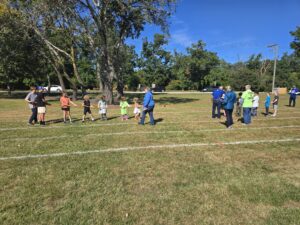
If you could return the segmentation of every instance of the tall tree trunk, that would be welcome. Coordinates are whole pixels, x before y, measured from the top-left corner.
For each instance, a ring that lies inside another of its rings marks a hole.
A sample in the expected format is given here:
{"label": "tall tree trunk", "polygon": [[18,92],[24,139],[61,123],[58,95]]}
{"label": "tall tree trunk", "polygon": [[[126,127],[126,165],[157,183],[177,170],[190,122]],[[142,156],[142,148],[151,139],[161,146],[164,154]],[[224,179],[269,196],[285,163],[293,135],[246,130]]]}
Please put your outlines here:
{"label": "tall tree trunk", "polygon": [[97,60],[96,69],[96,75],[99,86],[99,92],[101,92],[102,94],[103,90],[103,84],[101,76],[101,66],[99,60]]}

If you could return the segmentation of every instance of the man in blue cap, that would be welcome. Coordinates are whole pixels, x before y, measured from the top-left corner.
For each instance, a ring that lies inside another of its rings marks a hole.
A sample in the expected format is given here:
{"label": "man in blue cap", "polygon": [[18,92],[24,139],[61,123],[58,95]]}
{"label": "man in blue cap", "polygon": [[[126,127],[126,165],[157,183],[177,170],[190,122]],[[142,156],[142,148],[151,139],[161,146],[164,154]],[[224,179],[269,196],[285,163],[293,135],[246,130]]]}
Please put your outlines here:
{"label": "man in blue cap", "polygon": [[[223,86],[219,86],[219,88],[214,90],[212,93],[212,103],[213,101],[212,110],[212,118],[217,118],[215,117],[220,118],[221,116],[221,111],[220,113],[222,104],[222,98],[225,93],[223,90]],[[215,113],[215,112],[217,108],[217,117]]]}
{"label": "man in blue cap", "polygon": [[299,94],[299,90],[300,89],[296,88],[296,86],[292,86],[294,87],[290,90],[289,95],[290,93],[289,104],[290,108],[291,106],[295,107],[296,103],[297,94]]}

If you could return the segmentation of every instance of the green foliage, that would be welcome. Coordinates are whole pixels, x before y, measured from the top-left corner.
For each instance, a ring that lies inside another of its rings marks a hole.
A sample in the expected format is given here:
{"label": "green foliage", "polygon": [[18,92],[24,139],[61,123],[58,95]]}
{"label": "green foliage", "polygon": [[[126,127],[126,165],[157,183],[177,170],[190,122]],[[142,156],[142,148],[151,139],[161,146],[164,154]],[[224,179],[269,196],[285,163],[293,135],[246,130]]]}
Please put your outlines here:
{"label": "green foliage", "polygon": [[300,27],[297,27],[295,31],[290,32],[290,33],[294,38],[294,39],[291,43],[291,45],[290,43],[291,48],[295,50],[295,54],[300,57]]}
{"label": "green foliage", "polygon": [[155,84],[159,86],[166,86],[171,79],[171,67],[170,63],[171,59],[171,53],[165,50],[164,50],[163,46],[167,44],[168,42],[165,36],[161,34],[155,34],[153,43],[149,42],[146,37],[143,43],[143,48],[141,53],[141,57],[139,61],[139,69],[145,72],[143,74],[143,78],[147,85]]}

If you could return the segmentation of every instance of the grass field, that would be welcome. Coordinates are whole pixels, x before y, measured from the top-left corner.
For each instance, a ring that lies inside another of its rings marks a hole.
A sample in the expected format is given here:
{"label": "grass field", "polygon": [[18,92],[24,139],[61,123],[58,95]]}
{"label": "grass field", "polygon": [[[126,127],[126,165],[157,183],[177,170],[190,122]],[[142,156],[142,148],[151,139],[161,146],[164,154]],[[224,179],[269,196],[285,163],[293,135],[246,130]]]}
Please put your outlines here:
{"label": "grass field", "polygon": [[[133,119],[123,122],[119,118],[119,110],[116,106],[108,110],[109,121],[80,122],[82,110],[79,106],[70,110],[75,121],[72,125],[59,122],[62,116],[57,100],[52,102],[52,106],[48,108],[46,119],[51,122],[45,127],[30,127],[26,125],[30,112],[23,99],[0,99],[0,221],[1,225],[26,224],[218,224],[283,224],[300,224],[300,101],[295,109],[284,106],[288,100],[287,96],[280,96],[278,118],[264,117],[260,111],[258,116],[249,127],[242,126],[241,122],[236,122],[233,129],[227,130],[222,123],[224,119],[219,120],[211,119],[211,110],[210,96],[206,94],[163,94],[154,96],[157,102],[155,110],[156,126],[138,126]],[[262,93],[261,106],[265,97]]]}

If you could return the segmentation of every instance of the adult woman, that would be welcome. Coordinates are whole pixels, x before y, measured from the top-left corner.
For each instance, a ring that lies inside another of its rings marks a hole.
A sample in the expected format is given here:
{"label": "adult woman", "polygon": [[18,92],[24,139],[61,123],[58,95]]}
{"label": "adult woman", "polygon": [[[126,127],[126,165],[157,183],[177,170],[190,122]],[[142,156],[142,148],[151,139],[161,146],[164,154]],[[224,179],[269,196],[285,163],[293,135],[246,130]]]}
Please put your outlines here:
{"label": "adult woman", "polygon": [[233,114],[234,105],[236,101],[236,95],[232,90],[230,86],[227,86],[224,100],[224,107],[226,114],[226,124],[227,128],[232,128],[233,123],[232,112]]}

